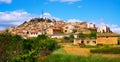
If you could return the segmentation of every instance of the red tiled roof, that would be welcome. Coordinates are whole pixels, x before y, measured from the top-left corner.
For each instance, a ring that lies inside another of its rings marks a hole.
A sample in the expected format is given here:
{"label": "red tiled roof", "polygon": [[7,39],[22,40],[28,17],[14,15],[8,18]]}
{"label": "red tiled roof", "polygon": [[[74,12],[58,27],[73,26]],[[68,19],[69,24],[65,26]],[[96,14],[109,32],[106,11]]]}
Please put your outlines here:
{"label": "red tiled roof", "polygon": [[58,28],[53,28],[53,30],[61,30],[61,28],[60,28],[56,27]]}

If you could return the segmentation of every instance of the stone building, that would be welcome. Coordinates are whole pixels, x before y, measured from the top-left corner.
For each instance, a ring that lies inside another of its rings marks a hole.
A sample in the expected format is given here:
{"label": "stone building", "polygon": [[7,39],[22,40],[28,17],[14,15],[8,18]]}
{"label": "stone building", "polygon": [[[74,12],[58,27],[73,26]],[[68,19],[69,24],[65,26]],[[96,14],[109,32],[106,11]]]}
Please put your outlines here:
{"label": "stone building", "polygon": [[88,38],[84,39],[74,39],[74,45],[88,45],[95,46],[96,44],[96,39],[91,39]]}
{"label": "stone building", "polygon": [[96,44],[99,45],[105,45],[108,44],[106,45],[113,44],[118,44],[118,36],[120,36],[119,34],[113,33],[98,33],[97,35]]}

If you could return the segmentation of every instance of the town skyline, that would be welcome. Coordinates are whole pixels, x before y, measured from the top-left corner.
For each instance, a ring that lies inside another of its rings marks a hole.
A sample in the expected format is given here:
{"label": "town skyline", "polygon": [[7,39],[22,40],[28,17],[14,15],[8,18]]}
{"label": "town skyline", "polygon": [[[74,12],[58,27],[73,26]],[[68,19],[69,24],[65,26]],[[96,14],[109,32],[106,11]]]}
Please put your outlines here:
{"label": "town skyline", "polygon": [[81,21],[92,22],[99,26],[101,24],[105,24],[109,26],[113,32],[119,32],[120,34],[120,27],[119,16],[120,16],[119,12],[120,10],[119,6],[120,1],[118,0],[91,0],[93,1],[87,0],[36,0],[32,1],[32,0],[27,1],[21,0],[0,0],[0,8],[1,6],[0,13],[0,29],[4,29],[10,26],[17,26],[21,24],[25,21],[28,21],[33,18],[37,17],[41,17],[42,11],[44,11],[44,14],[46,17],[60,19],[67,22],[68,21]]}

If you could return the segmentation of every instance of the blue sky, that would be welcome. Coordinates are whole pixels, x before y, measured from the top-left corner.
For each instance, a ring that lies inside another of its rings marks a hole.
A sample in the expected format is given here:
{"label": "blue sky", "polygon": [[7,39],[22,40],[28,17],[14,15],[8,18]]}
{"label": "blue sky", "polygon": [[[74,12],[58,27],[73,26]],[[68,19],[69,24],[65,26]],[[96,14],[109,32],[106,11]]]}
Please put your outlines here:
{"label": "blue sky", "polygon": [[96,24],[97,25],[103,24],[107,24],[114,32],[119,32],[120,30],[120,0],[0,0],[0,29],[4,29],[9,26],[13,26],[18,25],[25,21],[35,17],[40,17],[43,9],[45,16],[49,17],[53,17],[59,19],[61,19],[65,21],[83,21],[92,22]]}

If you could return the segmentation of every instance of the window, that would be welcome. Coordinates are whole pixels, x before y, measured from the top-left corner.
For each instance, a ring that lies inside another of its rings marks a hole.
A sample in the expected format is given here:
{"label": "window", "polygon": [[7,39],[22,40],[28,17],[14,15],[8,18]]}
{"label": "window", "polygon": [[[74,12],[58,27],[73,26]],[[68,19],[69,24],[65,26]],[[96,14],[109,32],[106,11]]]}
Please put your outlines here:
{"label": "window", "polygon": [[67,32],[67,30],[64,31]]}
{"label": "window", "polygon": [[68,27],[64,27],[67,29],[68,29]]}
{"label": "window", "polygon": [[107,36],[106,38],[108,38]]}
{"label": "window", "polygon": [[90,41],[87,41],[88,44]]}
{"label": "window", "polygon": [[81,44],[84,44],[84,41],[82,39]]}
{"label": "window", "polygon": [[93,43],[96,43],[96,41],[93,41]]}

